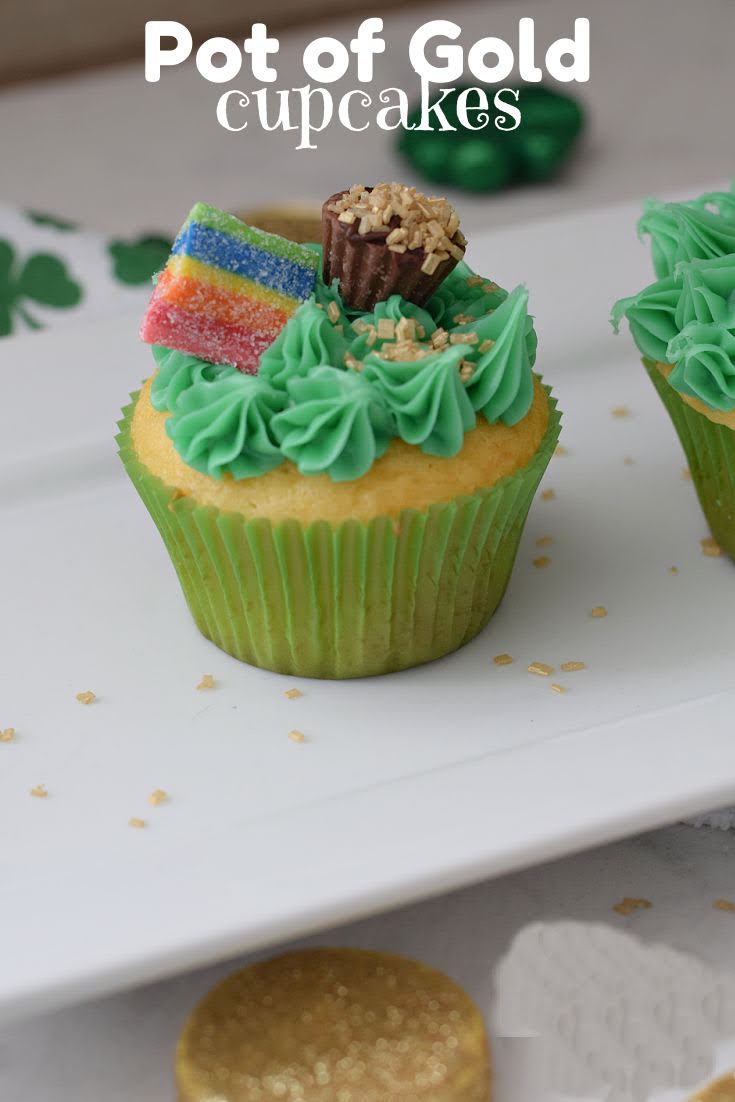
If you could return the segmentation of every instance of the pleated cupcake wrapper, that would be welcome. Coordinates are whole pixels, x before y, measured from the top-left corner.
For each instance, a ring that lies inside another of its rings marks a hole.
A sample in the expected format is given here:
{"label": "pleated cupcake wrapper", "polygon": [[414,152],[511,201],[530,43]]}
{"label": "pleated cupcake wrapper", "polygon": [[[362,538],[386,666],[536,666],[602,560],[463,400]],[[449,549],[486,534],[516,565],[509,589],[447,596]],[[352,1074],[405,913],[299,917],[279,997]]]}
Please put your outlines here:
{"label": "pleated cupcake wrapper", "polygon": [[304,525],[292,520],[274,524],[266,519],[249,519],[180,497],[138,461],[129,438],[134,402],[124,410],[118,440],[121,459],[159,530],[173,562],[193,618],[203,634],[223,650],[246,662],[285,674],[323,678],[345,678],[381,674],[414,666],[447,654],[473,638],[486,625],[505,593],[530,504],[559,437],[561,418],[551,397],[549,425],[539,450],[527,466],[488,489],[419,511],[406,509],[398,518],[380,516],[366,522],[351,519],[335,525],[322,521]]}
{"label": "pleated cupcake wrapper", "polygon": [[695,488],[702,508],[713,536],[730,557],[735,558],[735,432],[726,426],[712,422],[706,416],[689,406],[667,381],[653,362],[644,358],[643,363],[670,416],[684,449]]}

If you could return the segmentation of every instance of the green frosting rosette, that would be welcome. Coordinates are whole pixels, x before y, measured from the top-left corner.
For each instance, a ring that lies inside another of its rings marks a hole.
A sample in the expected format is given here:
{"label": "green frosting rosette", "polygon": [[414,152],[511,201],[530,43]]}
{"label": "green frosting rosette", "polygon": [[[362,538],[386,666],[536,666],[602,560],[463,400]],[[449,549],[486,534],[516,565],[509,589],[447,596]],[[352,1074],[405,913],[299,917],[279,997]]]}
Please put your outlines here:
{"label": "green frosting rosette", "polygon": [[284,456],[292,460],[303,474],[327,472],[336,482],[359,479],[385,451],[394,433],[394,424],[389,411],[374,388],[358,373],[339,370],[329,366],[312,367],[303,378],[293,376],[287,385],[292,404],[273,419],[272,430]]}
{"label": "green frosting rosette", "polygon": [[638,223],[639,237],[650,236],[651,257],[655,273],[659,279],[671,275],[680,262],[698,259],[713,259],[735,253],[735,192],[710,192],[684,203],[666,203],[649,199],[644,206],[644,212]]}
{"label": "green frosting rosette", "polygon": [[258,375],[248,376],[229,365],[213,365],[190,355],[158,347],[152,350],[158,367],[150,397],[157,411],[170,413],[165,429],[184,462],[216,479],[257,477],[289,458],[304,475],[327,473],[335,482],[362,478],[395,436],[433,456],[456,456],[479,415],[491,423],[515,424],[527,414],[533,400],[533,368],[537,341],[523,286],[510,293],[476,275],[461,261],[423,308],[394,294],[367,313],[344,309],[336,281],[331,287],[318,278],[312,296],[296,311],[260,359]]}

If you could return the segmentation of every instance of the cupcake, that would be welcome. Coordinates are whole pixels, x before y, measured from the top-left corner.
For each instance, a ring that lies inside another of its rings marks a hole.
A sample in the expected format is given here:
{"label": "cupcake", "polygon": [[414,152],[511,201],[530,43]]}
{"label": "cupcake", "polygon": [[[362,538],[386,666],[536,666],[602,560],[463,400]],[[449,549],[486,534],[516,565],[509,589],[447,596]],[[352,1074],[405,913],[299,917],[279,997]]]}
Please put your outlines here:
{"label": "cupcake", "polygon": [[[509,293],[452,256],[452,268],[422,306],[401,293],[401,268],[390,287],[380,283],[361,307],[347,306],[342,295],[342,260],[334,252],[284,241],[198,204],[156,286],[142,332],[153,344],[154,373],[124,412],[119,439],[121,459],[166,543],[195,622],[204,635],[228,653],[248,663],[291,675],[340,678],[388,673],[439,658],[472,639],[486,625],[505,593],[530,503],[558,439],[560,419],[549,393],[532,371],[537,343],[524,286]],[[408,294],[415,287],[413,259],[407,266]],[[216,237],[195,227],[217,224]]]}
{"label": "cupcake", "polygon": [[638,229],[651,237],[652,262],[658,279],[634,296],[620,300],[613,308],[612,322],[616,330],[624,317],[642,357],[643,363],[670,416],[685,451],[698,497],[715,540],[731,557],[735,557],[735,307],[735,193],[708,193],[686,204],[648,203]]}

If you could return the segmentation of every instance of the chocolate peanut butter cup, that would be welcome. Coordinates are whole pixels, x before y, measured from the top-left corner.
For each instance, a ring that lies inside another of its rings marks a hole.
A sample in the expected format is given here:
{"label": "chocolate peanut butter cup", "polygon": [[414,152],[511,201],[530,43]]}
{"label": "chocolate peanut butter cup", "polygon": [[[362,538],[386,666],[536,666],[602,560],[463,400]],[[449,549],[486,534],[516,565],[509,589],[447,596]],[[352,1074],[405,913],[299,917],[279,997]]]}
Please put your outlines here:
{"label": "chocolate peanut butter cup", "polygon": [[372,187],[357,185],[329,197],[322,209],[323,277],[327,285],[337,278],[343,303],[351,309],[369,311],[379,302],[396,293],[418,305],[423,305],[464,256],[466,241],[459,227],[459,217],[446,199],[424,196],[412,187],[395,183],[382,183]]}

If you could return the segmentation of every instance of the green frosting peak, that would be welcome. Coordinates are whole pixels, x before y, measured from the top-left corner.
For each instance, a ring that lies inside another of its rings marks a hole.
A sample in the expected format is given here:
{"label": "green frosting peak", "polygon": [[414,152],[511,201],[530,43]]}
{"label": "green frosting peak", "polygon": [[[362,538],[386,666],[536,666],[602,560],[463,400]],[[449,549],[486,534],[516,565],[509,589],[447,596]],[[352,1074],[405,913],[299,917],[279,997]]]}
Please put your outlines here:
{"label": "green frosting peak", "polygon": [[647,202],[638,224],[639,236],[650,235],[651,255],[655,273],[660,278],[671,275],[679,262],[700,259],[711,259],[735,253],[735,193],[707,193],[695,200],[685,203],[664,203],[652,199]]}
{"label": "green frosting peak", "polygon": [[284,455],[295,463],[302,474],[313,474],[326,471],[335,481],[353,480],[363,476],[385,451],[394,432],[394,426],[388,410],[380,396],[357,372],[340,370],[329,366],[314,367],[304,378],[294,377],[288,381],[288,392],[294,405],[273,417],[272,428]]}
{"label": "green frosting peak", "polygon": [[329,317],[326,310],[318,305],[314,300],[308,300],[295,313],[260,359],[259,374],[277,388],[284,388],[290,378],[306,375],[314,367],[320,365],[341,364],[348,349],[348,342]]}
{"label": "green frosting peak", "polygon": [[416,361],[386,361],[374,353],[365,362],[361,377],[374,384],[374,389],[382,395],[388,407],[395,417],[399,436],[408,443],[420,446],[428,454],[447,457],[457,454],[462,446],[464,433],[474,427],[476,421],[474,412],[459,373],[459,368],[465,346],[455,344],[442,352],[434,353]]}
{"label": "green frosting peak", "polygon": [[285,406],[285,396],[257,376],[247,376],[232,368],[232,372],[212,381],[201,381],[179,395],[166,425],[167,431],[183,460],[193,468],[218,479],[226,472],[239,479],[260,475],[279,465],[284,459],[272,434],[273,417]]}
{"label": "green frosting peak", "polygon": [[729,411],[735,408],[735,332],[720,325],[692,322],[676,337],[669,343],[669,359],[675,366],[669,377],[669,382],[679,393],[699,399],[710,408],[721,411]]}

